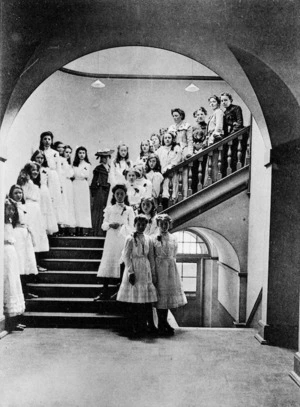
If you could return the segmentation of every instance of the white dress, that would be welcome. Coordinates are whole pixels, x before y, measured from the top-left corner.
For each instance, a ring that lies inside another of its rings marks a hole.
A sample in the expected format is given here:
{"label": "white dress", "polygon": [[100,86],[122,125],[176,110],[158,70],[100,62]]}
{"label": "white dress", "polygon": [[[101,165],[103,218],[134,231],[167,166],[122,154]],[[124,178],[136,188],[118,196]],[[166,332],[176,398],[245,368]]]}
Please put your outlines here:
{"label": "white dress", "polygon": [[75,219],[74,197],[73,188],[73,183],[71,179],[72,178],[74,177],[74,170],[70,164],[66,161],[66,162],[63,168],[63,172],[65,179],[64,191],[64,195],[66,195],[67,199],[67,209],[66,226],[71,227],[75,227],[76,222]]}
{"label": "white dress", "polygon": [[61,214],[60,212],[61,220],[61,225],[64,226],[71,226],[69,225],[68,224],[68,210],[69,206],[67,193],[66,190],[66,178],[65,171],[66,173],[67,160],[63,157],[59,155],[58,160],[58,166],[59,170],[58,171],[59,179],[61,187]]}
{"label": "white dress", "polygon": [[127,192],[128,199],[130,204],[136,212],[140,204],[141,200],[145,195],[146,189],[142,186],[136,183],[135,181],[132,185],[128,182],[126,182]]}
{"label": "white dress", "polygon": [[179,307],[185,305],[187,301],[182,285],[179,272],[176,265],[177,241],[173,235],[167,233],[162,235],[158,235],[152,238],[154,247],[154,254],[156,267],[157,281],[157,292],[158,300],[156,305],[158,309],[170,309]]}
{"label": "white dress", "polygon": [[59,177],[60,167],[59,153],[51,148],[43,150],[47,160],[49,170],[48,185],[49,190],[52,201],[55,214],[58,225],[63,223],[62,197],[61,190],[61,186]]}
{"label": "white dress", "polygon": [[49,178],[49,168],[42,167],[40,171],[41,182],[40,191],[40,202],[41,210],[44,222],[44,226],[48,235],[50,235],[58,231],[58,226],[56,217],[50,193],[48,186]]}
{"label": "white dress", "polygon": [[49,244],[43,219],[40,206],[40,190],[38,186],[34,184],[32,180],[29,180],[23,187],[24,196],[26,204],[27,216],[27,223],[33,238],[34,250],[36,252],[44,252],[49,251]]}
{"label": "white dress", "polygon": [[13,236],[15,240],[15,248],[17,253],[19,264],[19,271],[20,275],[38,274],[38,273],[32,238],[27,227],[26,220],[26,206],[19,202],[18,201],[17,206],[19,218],[19,222],[13,230]]}
{"label": "white dress", "polygon": [[4,298],[4,313],[6,316],[13,317],[22,314],[25,310],[25,305],[20,278],[19,263],[17,254],[16,249],[14,245],[15,240],[13,236],[13,229],[11,224],[5,224],[4,229]]}
{"label": "white dress", "polygon": [[145,216],[148,218],[148,223],[144,232],[145,235],[152,236],[157,235],[159,232],[159,228],[157,224],[157,215],[155,215],[152,219],[149,214]]}
{"label": "white dress", "polygon": [[[126,240],[123,254],[125,265],[125,269],[120,288],[117,296],[117,300],[122,302],[137,303],[152,303],[157,301],[157,296],[155,287],[152,283],[156,281],[155,270],[155,266],[153,254],[153,244],[149,236],[145,236],[142,232],[142,234],[136,234],[136,238],[132,235],[128,236]],[[135,283],[133,286],[129,281],[129,274],[135,274]]]}
{"label": "white dress", "polygon": [[[172,151],[171,146],[161,146],[156,152],[160,160],[162,171],[162,175],[168,170],[180,163],[182,158],[182,151],[180,146],[176,145]],[[169,198],[169,177],[164,177],[163,185],[162,198]],[[175,173],[172,180],[173,182],[173,199],[177,200],[178,194],[178,175],[179,174]]]}
{"label": "white dress", "polygon": [[[98,271],[97,277],[107,277],[120,278],[120,263],[122,263],[122,251],[126,237],[133,231],[134,215],[132,208],[123,204],[114,204],[116,205],[107,206],[104,212],[104,220],[102,226],[102,230],[107,231],[103,254]],[[108,224],[116,222],[122,225],[117,229],[110,228]]]}
{"label": "white dress", "polygon": [[161,188],[161,185],[163,181],[163,176],[160,172],[151,170],[151,171],[146,174],[147,178],[152,184],[152,197],[156,199],[159,197]]}
{"label": "white dress", "polygon": [[90,171],[91,165],[85,161],[81,161],[77,167],[73,165],[74,175],[75,178],[73,182],[75,220],[75,227],[92,228],[91,216],[90,195],[89,185]]}
{"label": "white dress", "polygon": [[111,185],[107,201],[108,205],[110,205],[112,197],[112,188],[117,184],[126,184],[126,180],[124,175],[123,174],[124,171],[127,170],[132,167],[132,162],[129,160],[128,162],[124,160],[121,160],[120,163],[114,163],[114,161],[112,161],[110,168],[108,179],[108,183]]}

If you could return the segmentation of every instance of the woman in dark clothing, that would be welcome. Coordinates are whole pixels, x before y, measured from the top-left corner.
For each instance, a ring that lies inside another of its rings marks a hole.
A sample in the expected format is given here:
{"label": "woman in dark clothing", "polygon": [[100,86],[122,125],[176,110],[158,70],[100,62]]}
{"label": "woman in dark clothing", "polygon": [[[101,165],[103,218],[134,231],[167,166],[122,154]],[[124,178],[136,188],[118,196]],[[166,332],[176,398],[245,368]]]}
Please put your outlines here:
{"label": "woman in dark clothing", "polygon": [[205,108],[203,107],[198,108],[193,114],[193,117],[196,119],[197,125],[196,127],[193,127],[193,131],[196,130],[203,130],[205,133],[206,135],[207,129],[207,124],[205,119],[207,115],[207,112]]}
{"label": "woman in dark clothing", "polygon": [[110,167],[108,163],[108,159],[111,158],[112,150],[105,149],[96,153],[96,157],[100,159],[100,164],[94,169],[93,173],[93,177],[90,189],[91,189],[91,194],[93,198],[92,211],[92,218],[93,236],[103,236],[105,234],[101,228],[103,222],[104,210],[106,206],[110,187],[110,185],[108,182],[108,176]]}
{"label": "woman in dark clothing", "polygon": [[222,93],[221,96],[221,104],[224,109],[224,133],[225,137],[243,128],[243,115],[241,107],[237,105],[232,104],[233,99],[230,93]]}

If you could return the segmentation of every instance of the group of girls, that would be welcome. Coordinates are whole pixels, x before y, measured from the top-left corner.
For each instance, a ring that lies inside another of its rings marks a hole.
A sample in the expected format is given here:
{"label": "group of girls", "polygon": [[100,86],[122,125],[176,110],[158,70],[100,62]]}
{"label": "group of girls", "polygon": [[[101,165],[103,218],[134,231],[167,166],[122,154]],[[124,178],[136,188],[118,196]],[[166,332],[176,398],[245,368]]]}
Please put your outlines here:
{"label": "group of girls", "polygon": [[[155,199],[151,197],[141,199],[136,215],[128,199],[127,188],[125,184],[116,184],[112,189],[111,205],[105,211],[102,227],[107,233],[105,242],[104,251],[97,275],[103,279],[104,283],[101,292],[94,300],[99,301],[115,298],[119,301],[127,304],[130,334],[139,335],[144,333],[166,335],[172,335],[174,330],[168,322],[168,310],[180,307],[187,303],[178,271],[176,265],[176,257],[177,245],[175,237],[168,233],[172,219],[167,215],[157,215]],[[109,289],[109,278],[121,278],[121,285],[116,287],[118,291],[111,296]],[[154,326],[153,307],[157,310],[158,322],[158,327]]]}

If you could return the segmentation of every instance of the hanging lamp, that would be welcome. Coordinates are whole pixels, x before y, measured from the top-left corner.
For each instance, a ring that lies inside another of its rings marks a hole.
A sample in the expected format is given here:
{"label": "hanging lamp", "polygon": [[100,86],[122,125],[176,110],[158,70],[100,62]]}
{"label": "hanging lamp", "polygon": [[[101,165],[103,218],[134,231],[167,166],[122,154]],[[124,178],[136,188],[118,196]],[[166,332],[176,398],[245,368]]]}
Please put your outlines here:
{"label": "hanging lamp", "polygon": [[192,92],[196,92],[200,90],[195,84],[192,83],[186,87],[185,90],[185,91]]}
{"label": "hanging lamp", "polygon": [[105,87],[105,84],[98,79],[92,83],[91,86],[95,88],[101,88]]}

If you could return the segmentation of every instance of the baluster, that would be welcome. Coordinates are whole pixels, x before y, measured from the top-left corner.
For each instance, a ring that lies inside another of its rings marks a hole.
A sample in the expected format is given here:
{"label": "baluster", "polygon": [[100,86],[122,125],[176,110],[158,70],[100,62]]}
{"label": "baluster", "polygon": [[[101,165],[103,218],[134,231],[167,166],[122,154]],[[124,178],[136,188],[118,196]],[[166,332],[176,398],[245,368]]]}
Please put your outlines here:
{"label": "baluster", "polygon": [[207,175],[206,186],[208,186],[212,184],[212,176],[211,178],[212,172],[212,160],[213,152],[211,152],[208,154],[208,158],[207,163],[208,161],[207,170]]}
{"label": "baluster", "polygon": [[249,134],[247,141],[246,157],[245,164],[248,165],[250,164],[251,153],[250,152],[250,136]]}
{"label": "baluster", "polygon": [[232,147],[231,147],[233,142],[232,141],[232,140],[228,142],[228,146],[227,159],[227,167],[226,174],[229,175],[232,173],[231,163],[232,159],[231,157],[232,155]]}
{"label": "baluster", "polygon": [[222,178],[222,159],[223,153],[222,155],[223,150],[223,146],[219,146],[221,147],[218,147],[218,161],[217,166],[218,170],[217,175],[217,180],[223,179]]}
{"label": "baluster", "polygon": [[169,202],[168,206],[174,205],[173,204],[173,175],[175,174],[171,173],[169,175]]}
{"label": "baluster", "polygon": [[237,170],[241,169],[242,167],[241,156],[242,158],[242,145],[241,141],[243,136],[239,136],[238,139],[237,156]]}
{"label": "baluster", "polygon": [[158,213],[162,211],[163,210],[162,201],[162,191],[160,191],[160,193],[158,197],[158,200],[157,204],[158,202],[157,211]]}
{"label": "baluster", "polygon": [[202,181],[202,168],[203,156],[201,156],[198,160],[198,178],[197,191],[203,190],[201,189],[203,188]]}
{"label": "baluster", "polygon": [[188,188],[187,195],[188,197],[192,195],[192,170],[193,162],[190,162],[188,165]]}
{"label": "baluster", "polygon": [[181,168],[179,169],[178,178],[178,202],[182,201],[183,197],[183,168]]}

